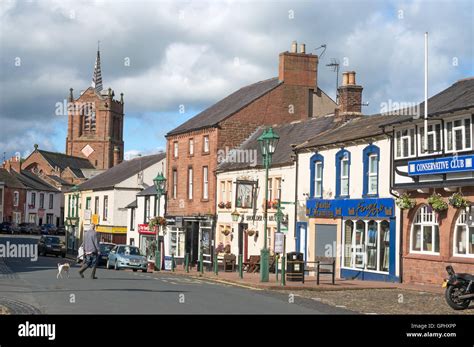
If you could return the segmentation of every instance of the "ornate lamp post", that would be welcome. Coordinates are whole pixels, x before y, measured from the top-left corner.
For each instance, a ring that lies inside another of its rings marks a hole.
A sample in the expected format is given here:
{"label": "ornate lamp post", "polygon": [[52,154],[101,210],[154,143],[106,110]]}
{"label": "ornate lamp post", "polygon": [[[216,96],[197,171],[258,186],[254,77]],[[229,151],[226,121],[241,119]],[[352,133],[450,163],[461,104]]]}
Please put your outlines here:
{"label": "ornate lamp post", "polygon": [[[157,212],[158,216],[156,217],[160,217],[160,207],[161,197],[164,193],[166,188],[166,179],[161,172],[160,172],[153,180],[157,194]],[[161,269],[161,251],[160,247],[159,238],[160,225],[157,226],[156,235],[156,243],[157,249],[156,247],[155,262],[155,266],[158,271]]]}
{"label": "ornate lamp post", "polygon": [[261,282],[268,282],[269,278],[269,251],[267,247],[267,232],[268,200],[268,182],[269,168],[271,165],[272,156],[274,153],[279,140],[279,136],[275,133],[271,127],[264,131],[262,135],[258,139],[260,144],[264,167],[265,167],[265,192],[264,215],[264,245],[261,251],[260,264],[261,264],[260,277]]}

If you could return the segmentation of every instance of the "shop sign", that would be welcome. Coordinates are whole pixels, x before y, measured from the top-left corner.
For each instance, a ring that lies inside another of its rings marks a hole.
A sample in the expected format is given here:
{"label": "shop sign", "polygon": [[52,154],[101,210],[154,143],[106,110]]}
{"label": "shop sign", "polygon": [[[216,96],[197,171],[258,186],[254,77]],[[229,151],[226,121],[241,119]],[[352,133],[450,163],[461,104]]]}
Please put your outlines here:
{"label": "shop sign", "polygon": [[[246,215],[245,217],[246,221],[263,221],[263,215]],[[275,221],[274,215],[272,214],[270,214],[267,216],[267,220],[270,221]]]}
{"label": "shop sign", "polygon": [[369,198],[367,199],[335,199],[331,200],[325,199],[311,199],[307,200],[306,209],[306,215],[312,218],[318,217],[323,218],[348,217],[379,218],[394,217],[394,209],[395,207],[394,200],[390,198],[384,198],[380,199],[376,198]]}
{"label": "shop sign", "polygon": [[97,214],[93,214],[92,217],[92,224],[96,224],[95,225],[99,224],[99,215]]}
{"label": "shop sign", "polygon": [[438,158],[422,160],[412,161],[408,161],[408,174],[413,176],[418,175],[434,174],[449,173],[457,172],[474,171],[473,165],[474,155],[466,155],[464,156],[455,156]]}
{"label": "shop sign", "polygon": [[84,218],[86,221],[90,221],[92,216],[92,211],[89,209],[85,210],[84,211]]}
{"label": "shop sign", "polygon": [[120,234],[126,234],[127,232],[127,227],[115,226],[97,226],[96,229],[97,232],[105,233]]}
{"label": "shop sign", "polygon": [[154,231],[150,231],[148,227],[148,224],[139,224],[138,227],[138,233],[141,234],[145,234],[154,235],[155,233]]}

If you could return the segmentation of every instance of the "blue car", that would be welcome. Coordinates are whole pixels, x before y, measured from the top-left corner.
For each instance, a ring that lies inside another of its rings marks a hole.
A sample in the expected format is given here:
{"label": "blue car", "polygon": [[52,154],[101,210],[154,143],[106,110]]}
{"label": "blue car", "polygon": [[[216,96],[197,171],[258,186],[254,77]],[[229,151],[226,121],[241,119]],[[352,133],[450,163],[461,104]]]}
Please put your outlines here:
{"label": "blue car", "polygon": [[139,270],[143,272],[147,272],[147,260],[145,256],[141,254],[139,248],[135,246],[129,245],[116,245],[109,253],[108,260],[106,265],[107,269],[114,268],[115,270],[126,269],[131,269],[135,272]]}

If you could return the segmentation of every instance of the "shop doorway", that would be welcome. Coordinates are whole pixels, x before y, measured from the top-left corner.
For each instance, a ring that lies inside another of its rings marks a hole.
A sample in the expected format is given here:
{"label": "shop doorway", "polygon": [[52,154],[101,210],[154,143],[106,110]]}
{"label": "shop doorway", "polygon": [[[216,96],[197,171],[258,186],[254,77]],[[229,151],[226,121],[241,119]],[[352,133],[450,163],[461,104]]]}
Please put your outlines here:
{"label": "shop doorway", "polygon": [[238,226],[238,249],[239,255],[241,254],[243,255],[243,259],[245,262],[248,258],[248,239],[246,233],[245,235],[245,230],[249,229],[248,228],[248,224],[246,223],[239,223]]}
{"label": "shop doorway", "polygon": [[304,253],[304,260],[306,263],[307,259],[307,223],[305,222],[297,222],[296,229],[296,233],[295,237],[296,239],[296,251]]}
{"label": "shop doorway", "polygon": [[337,254],[337,225],[315,224],[315,253],[316,257],[330,257],[335,258]]}
{"label": "shop doorway", "polygon": [[186,236],[186,251],[189,255],[190,262],[193,266],[197,263],[199,254],[199,222],[185,222]]}

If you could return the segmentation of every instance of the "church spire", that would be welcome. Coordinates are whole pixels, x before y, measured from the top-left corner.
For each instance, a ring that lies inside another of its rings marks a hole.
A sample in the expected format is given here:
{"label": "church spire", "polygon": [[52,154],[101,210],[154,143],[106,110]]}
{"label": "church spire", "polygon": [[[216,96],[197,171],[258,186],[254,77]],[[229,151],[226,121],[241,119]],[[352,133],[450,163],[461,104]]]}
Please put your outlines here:
{"label": "church spire", "polygon": [[96,91],[100,93],[103,89],[101,72],[100,59],[100,49],[99,45],[100,41],[98,43],[98,47],[96,61],[95,63],[93,76],[91,85]]}

